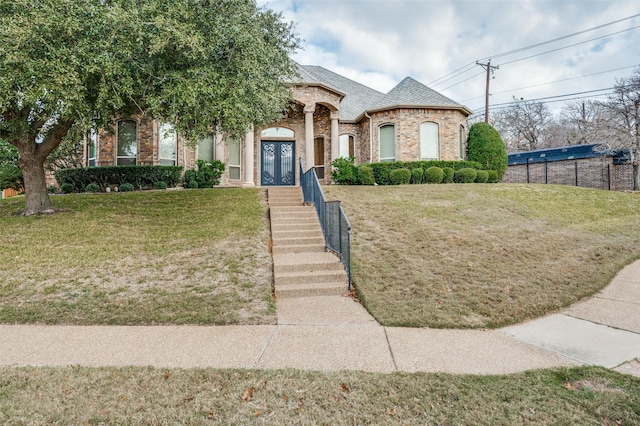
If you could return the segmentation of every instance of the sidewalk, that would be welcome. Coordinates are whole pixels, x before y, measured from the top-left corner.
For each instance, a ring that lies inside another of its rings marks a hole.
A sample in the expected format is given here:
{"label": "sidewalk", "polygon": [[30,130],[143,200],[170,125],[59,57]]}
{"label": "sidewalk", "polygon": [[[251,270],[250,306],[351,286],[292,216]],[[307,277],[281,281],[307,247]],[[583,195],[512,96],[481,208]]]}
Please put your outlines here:
{"label": "sidewalk", "polygon": [[[259,326],[160,326],[140,327],[118,326],[50,326],[0,325],[0,366],[65,366],[69,365],[239,368],[333,370],[349,369],[376,372],[445,372],[465,374],[501,374],[548,367],[593,364],[640,376],[640,267],[640,260],[621,270],[608,287],[591,299],[577,304],[562,312],[518,325],[496,330],[449,330],[384,327],[377,324],[363,308],[349,297],[327,296],[278,301],[278,324]],[[310,315],[310,305],[318,315]]]}

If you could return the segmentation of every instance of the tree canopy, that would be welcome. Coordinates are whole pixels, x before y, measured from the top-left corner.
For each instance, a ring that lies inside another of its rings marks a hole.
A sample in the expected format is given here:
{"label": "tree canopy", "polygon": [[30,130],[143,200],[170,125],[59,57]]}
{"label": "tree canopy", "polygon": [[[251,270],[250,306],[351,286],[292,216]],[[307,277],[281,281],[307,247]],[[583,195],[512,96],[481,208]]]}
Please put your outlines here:
{"label": "tree canopy", "polygon": [[281,115],[291,93],[285,83],[295,75],[296,67],[290,56],[300,45],[291,23],[284,22],[281,15],[267,9],[258,8],[253,0],[146,0],[142,2],[119,0],[0,0],[0,137],[18,149],[27,199],[25,214],[41,213],[53,209],[45,188],[43,165],[46,158],[65,138],[74,138],[93,127],[106,127],[115,115],[141,113],[172,123],[188,140],[215,130],[237,135],[247,130],[250,125],[268,122]]}

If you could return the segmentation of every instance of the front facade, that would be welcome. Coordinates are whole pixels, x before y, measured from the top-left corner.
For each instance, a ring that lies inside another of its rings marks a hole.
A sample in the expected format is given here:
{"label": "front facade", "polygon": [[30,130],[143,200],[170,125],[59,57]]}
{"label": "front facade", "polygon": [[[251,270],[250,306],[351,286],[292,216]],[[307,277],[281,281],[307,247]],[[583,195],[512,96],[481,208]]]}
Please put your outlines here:
{"label": "front facade", "polygon": [[220,134],[210,136],[198,142],[195,148],[191,147],[169,126],[143,116],[117,118],[110,132],[101,131],[90,136],[85,148],[86,166],[143,165],[179,165],[187,169],[195,167],[197,160],[220,160],[227,165],[221,184],[227,186],[266,186],[295,185],[299,183],[299,161],[305,170],[314,166],[320,179],[328,183],[330,179],[330,164],[335,158],[354,156],[357,164],[384,161],[414,161],[424,159],[455,160],[465,159],[466,121],[471,111],[410,78],[406,78],[386,95],[323,68],[315,66],[300,66],[300,79],[291,83],[292,99],[284,119],[260,128],[250,129],[241,139],[232,139]]}

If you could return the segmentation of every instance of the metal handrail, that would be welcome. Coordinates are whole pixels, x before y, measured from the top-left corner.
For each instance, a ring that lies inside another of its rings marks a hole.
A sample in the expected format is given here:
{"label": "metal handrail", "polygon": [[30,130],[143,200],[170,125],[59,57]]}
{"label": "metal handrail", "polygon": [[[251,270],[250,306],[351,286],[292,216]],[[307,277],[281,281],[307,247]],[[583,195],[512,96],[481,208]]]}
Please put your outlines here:
{"label": "metal handrail", "polygon": [[344,267],[348,278],[348,290],[351,291],[350,239],[351,233],[351,225],[342,208],[340,201],[327,201],[322,190],[320,183],[314,168],[311,168],[305,173],[302,164],[302,159],[300,159],[300,184],[303,191],[304,203],[313,203],[318,217],[325,240],[325,249],[331,250],[339,256],[340,260]]}

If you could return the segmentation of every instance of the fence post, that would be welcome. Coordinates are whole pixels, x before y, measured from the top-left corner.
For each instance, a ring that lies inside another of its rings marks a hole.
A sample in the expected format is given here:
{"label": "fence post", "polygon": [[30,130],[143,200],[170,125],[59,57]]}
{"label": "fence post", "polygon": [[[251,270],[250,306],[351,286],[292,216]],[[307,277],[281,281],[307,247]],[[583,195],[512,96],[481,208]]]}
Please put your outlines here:
{"label": "fence post", "polygon": [[548,184],[548,161],[545,157],[545,184]]}
{"label": "fence post", "polygon": [[574,162],[575,176],[575,186],[578,186],[578,162],[576,161]]}
{"label": "fence post", "polygon": [[530,177],[529,162],[529,158],[527,158],[526,161],[526,167],[527,183],[530,183]]}

